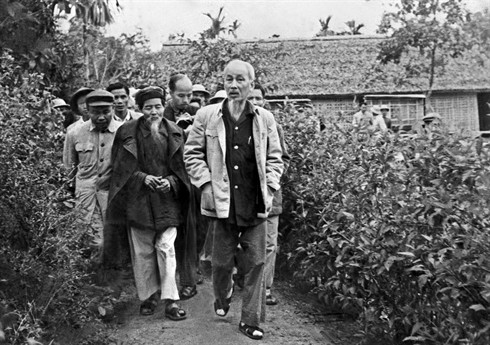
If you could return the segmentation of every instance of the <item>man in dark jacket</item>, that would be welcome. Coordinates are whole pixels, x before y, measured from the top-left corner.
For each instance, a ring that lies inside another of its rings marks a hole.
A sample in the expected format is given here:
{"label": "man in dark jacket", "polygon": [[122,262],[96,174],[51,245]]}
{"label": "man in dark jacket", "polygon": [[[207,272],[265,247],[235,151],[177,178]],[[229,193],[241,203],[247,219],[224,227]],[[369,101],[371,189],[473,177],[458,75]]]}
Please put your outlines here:
{"label": "man in dark jacket", "polygon": [[138,295],[141,301],[140,312],[143,316],[153,314],[159,299],[166,300],[165,315],[175,321],[186,319],[186,313],[175,302],[179,297],[176,281],[176,262],[175,243],[178,228],[185,223],[190,190],[190,184],[184,167],[183,158],[184,137],[181,129],[163,117],[165,93],[161,88],[149,87],[137,92],[136,102],[143,114],[141,118],[124,123],[116,135],[112,152],[113,174],[110,188],[105,235],[108,239],[104,254],[104,262],[106,266],[118,260],[118,242],[124,248],[124,234],[127,225],[132,264]]}
{"label": "man in dark jacket", "polygon": [[192,123],[193,119],[192,118],[196,113],[197,109],[190,105],[192,98],[192,83],[188,76],[181,73],[177,73],[170,76],[168,87],[170,95],[170,99],[165,108],[164,117],[169,120],[176,122],[178,125],[182,121]]}

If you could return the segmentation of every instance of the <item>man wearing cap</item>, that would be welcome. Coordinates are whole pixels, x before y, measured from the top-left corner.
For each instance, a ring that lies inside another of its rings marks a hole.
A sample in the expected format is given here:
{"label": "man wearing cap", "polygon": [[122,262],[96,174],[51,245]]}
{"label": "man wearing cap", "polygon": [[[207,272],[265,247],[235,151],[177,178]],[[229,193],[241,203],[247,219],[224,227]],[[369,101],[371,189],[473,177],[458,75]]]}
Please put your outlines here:
{"label": "man wearing cap", "polygon": [[117,82],[109,85],[106,89],[107,91],[112,93],[114,97],[114,110],[117,120],[126,121],[132,120],[141,117],[141,114],[128,108],[130,98],[130,94],[128,86],[119,82]]}
{"label": "man wearing cap", "polygon": [[75,120],[72,125],[68,128],[75,126],[82,123],[90,118],[87,110],[86,100],[86,96],[95,89],[84,87],[79,88],[72,96],[70,100],[70,106],[75,116]]}
{"label": "man wearing cap", "polygon": [[114,98],[112,94],[104,90],[95,90],[86,95],[87,111],[90,120],[82,123],[68,131],[65,139],[63,157],[63,162],[66,168],[75,173],[75,195],[78,202],[76,207],[80,210],[83,222],[90,225],[92,245],[98,249],[98,256],[103,245],[103,224],[105,217],[110,180],[112,171],[111,160],[111,150],[116,131],[121,123],[113,120],[113,108]]}
{"label": "man wearing cap", "polygon": [[209,98],[210,94],[203,85],[199,84],[194,84],[192,88],[192,92],[193,98],[196,98],[200,100],[200,107],[202,107],[206,106]]}
{"label": "man wearing cap", "polygon": [[[117,132],[114,142],[112,162],[114,171],[110,188],[105,234],[107,239],[104,249],[104,266],[113,265],[119,259],[117,242],[125,239],[125,232],[128,227],[128,232],[131,258],[138,296],[141,302],[140,315],[152,315],[160,299],[165,301],[165,314],[170,320],[178,321],[186,318],[186,312],[174,302],[180,298],[176,282],[176,255],[175,242],[179,237],[186,239],[186,233],[177,234],[185,223],[190,194],[190,184],[183,161],[184,136],[182,130],[174,123],[164,118],[165,91],[157,87],[148,87],[137,92],[135,101],[144,115],[138,119],[124,123]],[[120,229],[120,234],[116,233],[114,229]],[[122,242],[121,249],[126,244]]]}
{"label": "man wearing cap", "polygon": [[184,160],[192,183],[201,190],[201,212],[210,218],[210,230],[213,237],[212,260],[212,275],[215,300],[214,309],[217,316],[225,317],[229,310],[233,291],[232,282],[232,272],[239,243],[244,251],[244,270],[245,274],[241,318],[239,329],[244,335],[257,340],[262,339],[264,331],[259,324],[265,321],[265,291],[264,268],[266,253],[266,218],[271,209],[274,192],[280,188],[279,181],[283,171],[282,153],[276,123],[272,114],[264,109],[253,105],[247,99],[254,85],[255,73],[253,68],[249,63],[239,60],[231,60],[224,69],[224,86],[228,97],[221,103],[205,107],[199,110],[185,146]]}
{"label": "man wearing cap", "polygon": [[384,104],[380,106],[380,110],[384,121],[388,130],[390,130],[392,126],[392,121],[390,116],[389,115],[390,107],[386,104]]}
{"label": "man wearing cap", "polygon": [[76,120],[73,113],[70,108],[70,107],[63,99],[59,98],[56,98],[52,100],[51,105],[54,110],[60,113],[63,117],[63,124],[64,128],[66,128],[74,122],[76,121]]}
{"label": "man wearing cap", "polygon": [[422,119],[422,123],[423,122],[421,126],[424,134],[431,136],[433,132],[439,130],[441,126],[442,122],[442,118],[438,113],[434,112],[429,112],[431,113],[427,113]]}
{"label": "man wearing cap", "polygon": [[227,96],[226,91],[224,90],[218,90],[213,97],[209,100],[209,104],[214,104],[221,103]]}
{"label": "man wearing cap", "polygon": [[373,126],[372,128],[374,133],[378,136],[387,131],[387,127],[385,122],[382,116],[382,113],[380,107],[381,106],[375,105],[371,108],[371,112],[373,115]]}

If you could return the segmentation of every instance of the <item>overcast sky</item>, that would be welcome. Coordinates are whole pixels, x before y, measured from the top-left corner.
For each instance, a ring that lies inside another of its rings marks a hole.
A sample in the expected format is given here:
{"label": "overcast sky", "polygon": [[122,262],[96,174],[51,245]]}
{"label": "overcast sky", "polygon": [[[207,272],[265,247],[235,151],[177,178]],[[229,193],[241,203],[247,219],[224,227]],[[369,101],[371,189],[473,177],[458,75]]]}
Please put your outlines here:
{"label": "overcast sky", "polygon": [[[335,31],[342,31],[347,29],[345,22],[349,20],[353,20],[366,26],[360,31],[365,34],[374,34],[379,23],[383,12],[392,10],[396,0],[288,0],[284,1],[272,0],[231,0],[225,1],[202,0],[118,0],[124,9],[115,15],[116,22],[107,28],[107,35],[118,36],[122,33],[133,34],[139,26],[148,38],[153,49],[158,49],[162,42],[167,41],[169,34],[185,33],[185,37],[196,38],[197,34],[210,26],[211,20],[202,13],[210,13],[213,17],[217,15],[220,7],[224,5],[225,27],[237,19],[242,24],[237,32],[238,38],[246,39],[261,38],[268,38],[275,34],[283,38],[314,37],[320,28],[319,19],[324,19],[329,15],[333,15],[329,27]],[[489,6],[490,0],[466,0],[465,2],[470,10],[475,11]]]}

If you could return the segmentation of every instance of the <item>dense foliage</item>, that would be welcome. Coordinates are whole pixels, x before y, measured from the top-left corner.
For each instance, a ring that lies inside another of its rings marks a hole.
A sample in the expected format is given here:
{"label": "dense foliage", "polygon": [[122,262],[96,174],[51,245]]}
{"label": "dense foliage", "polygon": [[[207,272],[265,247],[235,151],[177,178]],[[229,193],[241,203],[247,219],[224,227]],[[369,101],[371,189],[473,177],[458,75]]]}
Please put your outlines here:
{"label": "dense foliage", "polygon": [[[308,110],[289,107],[276,113],[283,126],[292,159],[284,187],[284,212],[281,222],[282,247],[289,267],[297,277],[316,280],[330,306],[360,318],[363,323],[363,339],[376,339],[380,342],[490,344],[490,241],[488,232],[490,191],[489,163],[490,151],[486,144],[460,133],[424,135],[403,138],[391,135],[376,141],[358,143],[345,128],[342,119],[333,119],[321,133],[315,115]],[[118,79],[136,87],[145,84],[165,85],[171,72],[184,71],[213,91],[218,88],[224,66],[231,58],[243,58],[255,66],[258,79],[270,90],[276,90],[288,80],[294,80],[294,90],[303,86],[341,90],[377,85],[387,91],[382,78],[396,78],[385,85],[396,85],[428,75],[426,69],[412,63],[405,72],[392,64],[364,71],[356,65],[360,54],[347,54],[342,42],[295,45],[276,43],[265,48],[253,43],[241,44],[220,38],[211,40],[203,36],[183,47],[150,53],[147,41],[140,32],[115,38],[104,37],[99,29],[80,18],[73,20],[69,34],[54,30],[52,6],[49,11],[23,11],[22,22],[30,22],[34,14],[41,15],[34,29],[46,34],[33,51],[22,52],[14,46],[0,50],[0,273],[0,321],[6,328],[6,338],[14,344],[51,338],[57,327],[67,324],[77,326],[96,315],[88,310],[94,298],[90,288],[92,270],[83,229],[74,220],[73,201],[64,184],[66,177],[61,165],[63,135],[60,115],[50,110],[49,101],[53,92],[66,96],[80,85],[103,86]],[[17,3],[28,6],[32,1],[0,1],[0,8],[11,8],[0,14],[2,35],[13,33],[12,16],[25,7],[10,7]],[[472,47],[479,53],[488,45],[488,33],[478,23],[488,23],[488,12],[465,24],[481,47]],[[312,68],[312,75],[305,74],[311,61],[307,48],[319,56],[329,54],[331,62],[319,59],[325,66]],[[487,61],[483,53],[481,63],[469,59],[463,70],[478,72],[471,63],[484,67]],[[96,3],[92,1],[47,1],[42,4]],[[366,47],[359,41],[357,49],[364,51]],[[347,73],[358,79],[346,79]]]}
{"label": "dense foliage", "polygon": [[406,138],[390,135],[375,141],[359,143],[340,126],[341,119],[332,121],[324,132],[318,133],[318,124],[309,116],[292,108],[279,114],[293,158],[284,190],[285,204],[283,235],[288,262],[297,277],[321,279],[321,287],[330,306],[359,317],[364,323],[364,339],[383,339],[384,343],[407,341],[411,343],[488,344],[490,340],[490,237],[489,233],[490,153],[488,145],[460,133],[433,133],[429,135],[416,135]]}
{"label": "dense foliage", "polygon": [[0,335],[12,344],[32,343],[36,340],[49,339],[56,330],[64,325],[79,326],[96,315],[87,308],[93,295],[90,289],[90,275],[92,271],[85,229],[75,222],[76,216],[71,210],[73,206],[72,197],[65,187],[66,176],[61,165],[61,155],[63,143],[62,116],[49,109],[49,94],[41,92],[42,75],[26,73],[6,52],[0,59],[0,253]]}

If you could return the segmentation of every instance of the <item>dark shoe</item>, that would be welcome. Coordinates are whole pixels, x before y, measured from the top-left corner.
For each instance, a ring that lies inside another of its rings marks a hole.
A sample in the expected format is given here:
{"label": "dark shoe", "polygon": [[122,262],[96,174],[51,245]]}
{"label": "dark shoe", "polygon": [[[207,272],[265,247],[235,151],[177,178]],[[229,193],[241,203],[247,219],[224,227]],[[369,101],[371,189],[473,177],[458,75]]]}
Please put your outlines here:
{"label": "dark shoe", "polygon": [[154,314],[158,302],[150,297],[150,298],[142,302],[142,303],[140,306],[140,314],[144,316],[148,316]]}
{"label": "dark shoe", "polygon": [[197,289],[195,285],[193,286],[187,286],[183,287],[179,293],[181,301],[182,300],[186,300],[191,298],[197,294]]}
{"label": "dark shoe", "polygon": [[271,295],[267,295],[266,298],[266,305],[277,305],[278,303],[277,299]]}
{"label": "dark shoe", "polygon": [[171,320],[175,321],[179,321],[183,320],[187,318],[186,312],[175,304],[176,303],[172,303],[167,306],[165,310],[165,316]]}
{"label": "dark shoe", "polygon": [[260,327],[254,326],[250,326],[242,322],[240,322],[239,326],[239,330],[248,337],[255,340],[259,340],[263,338],[264,332]]}

